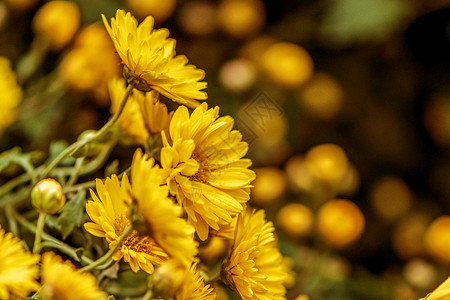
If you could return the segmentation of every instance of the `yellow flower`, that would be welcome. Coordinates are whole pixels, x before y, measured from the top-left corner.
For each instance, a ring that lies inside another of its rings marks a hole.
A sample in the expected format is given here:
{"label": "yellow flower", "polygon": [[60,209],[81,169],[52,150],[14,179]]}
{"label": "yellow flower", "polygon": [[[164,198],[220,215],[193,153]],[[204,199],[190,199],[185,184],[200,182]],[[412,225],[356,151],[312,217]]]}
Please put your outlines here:
{"label": "yellow flower", "polygon": [[236,130],[232,130],[234,121],[230,116],[226,116],[218,118],[219,108],[207,109],[207,103],[202,103],[190,116],[186,107],[180,106],[173,116],[170,125],[170,137],[173,143],[169,144],[165,132],[162,133],[163,145],[161,152],[161,162],[168,175],[167,182],[171,194],[176,196],[179,203],[184,206],[188,216],[188,221],[195,226],[197,233],[201,240],[205,240],[208,236],[210,226],[213,230],[219,230],[220,225],[226,225],[232,221],[232,217],[240,213],[243,209],[243,204],[248,202],[251,182],[255,177],[255,173],[247,168],[251,165],[250,159],[242,159],[248,149],[247,143],[242,141],[242,135]]}
{"label": "yellow flower", "polygon": [[272,222],[265,221],[265,214],[263,210],[253,211],[246,210],[239,215],[236,227],[235,240],[223,271],[223,273],[229,284],[233,286],[243,300],[252,299],[265,299],[269,300],[285,299],[285,288],[283,285],[287,276],[286,269],[283,265],[283,259],[276,244],[275,237],[273,233],[274,229]]}
{"label": "yellow flower", "polygon": [[[84,224],[85,229],[90,233],[98,237],[104,237],[112,249],[122,233],[131,223],[127,215],[131,199],[130,193],[131,189],[129,181],[126,175],[123,176],[121,186],[117,177],[114,174],[111,178],[107,178],[104,183],[98,178],[96,182],[96,187],[98,196],[91,190],[92,199],[86,205],[86,210],[92,221]],[[113,260],[119,260],[123,257],[125,262],[129,263],[132,270],[136,272],[141,269],[151,274],[154,270],[154,265],[158,265],[167,259],[167,255],[155,242],[150,236],[142,236],[133,230],[120,247],[118,251],[114,253]]]}
{"label": "yellow flower", "polygon": [[22,91],[16,81],[15,75],[11,68],[11,65],[9,61],[6,57],[0,57],[0,122],[0,135],[3,133],[4,129],[14,122],[17,116],[17,107],[22,98]]}
{"label": "yellow flower", "polygon": [[102,15],[103,21],[120,57],[125,64],[124,73],[128,81],[137,88],[145,92],[153,89],[176,102],[192,107],[196,107],[199,103],[194,99],[203,100],[207,98],[207,94],[200,90],[206,88],[206,82],[198,82],[203,79],[205,74],[203,70],[199,69],[192,65],[187,65],[188,61],[186,57],[181,55],[175,56],[175,40],[168,38],[169,32],[166,28],[154,30],[154,21],[153,17],[149,16],[138,26],[137,20],[129,13],[119,9],[116,13],[116,18],[111,18],[111,27],[108,23],[104,15]]}
{"label": "yellow flower", "polygon": [[101,291],[97,284],[96,279],[93,275],[87,272],[78,272],[74,265],[69,260],[63,261],[61,257],[51,252],[47,252],[42,255],[42,281],[43,287],[40,293],[43,300],[51,300],[55,299],[64,300],[94,300],[107,299],[107,295],[105,292]]}
{"label": "yellow flower", "polygon": [[188,266],[193,262],[194,258],[198,251],[197,244],[194,240],[194,235],[195,229],[184,220],[181,216],[183,212],[181,207],[172,202],[168,197],[168,187],[159,185],[163,182],[163,172],[159,167],[154,165],[154,160],[142,154],[141,150],[137,150],[134,156],[131,169],[132,187],[132,194],[137,203],[139,211],[145,219],[148,231],[162,249],[172,257],[180,260],[184,265]]}
{"label": "yellow flower", "polygon": [[[121,129],[126,133],[137,143],[143,146],[148,137],[148,132],[145,127],[144,122],[142,115],[140,111],[139,103],[138,103],[135,98],[133,93],[129,97],[124,109],[122,113],[119,118],[118,122]],[[109,84],[109,89],[111,100],[111,113],[115,113],[118,109],[120,105],[126,90],[125,83],[123,79],[116,78],[111,80]]]}
{"label": "yellow flower", "polygon": [[39,285],[36,281],[38,274],[38,269],[39,255],[34,255],[25,251],[19,239],[12,236],[12,233],[7,233],[0,227],[0,299],[9,299],[12,297],[16,296],[24,298],[31,292],[39,289]]}
{"label": "yellow flower", "polygon": [[188,272],[185,277],[185,278],[181,287],[177,292],[175,296],[175,300],[212,300],[216,299],[216,294],[213,289],[209,284],[205,286],[203,278],[200,274],[200,272],[196,270],[196,264],[192,264]]}

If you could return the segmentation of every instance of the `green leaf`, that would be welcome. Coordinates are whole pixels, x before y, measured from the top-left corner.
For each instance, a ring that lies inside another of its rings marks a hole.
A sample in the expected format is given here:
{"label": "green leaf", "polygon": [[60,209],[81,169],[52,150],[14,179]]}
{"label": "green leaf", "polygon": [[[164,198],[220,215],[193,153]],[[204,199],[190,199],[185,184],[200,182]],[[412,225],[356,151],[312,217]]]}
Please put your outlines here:
{"label": "green leaf", "polygon": [[60,215],[57,219],[57,227],[64,239],[71,234],[75,227],[80,227],[83,215],[85,204],[86,194],[86,190],[80,190],[64,207]]}
{"label": "green leaf", "polygon": [[41,160],[43,156],[43,153],[39,151],[35,151],[27,153],[22,153],[21,148],[19,147],[15,147],[11,149],[6,151],[5,151],[0,154],[0,172],[8,175],[17,173],[19,170],[19,166],[26,164],[31,166]]}

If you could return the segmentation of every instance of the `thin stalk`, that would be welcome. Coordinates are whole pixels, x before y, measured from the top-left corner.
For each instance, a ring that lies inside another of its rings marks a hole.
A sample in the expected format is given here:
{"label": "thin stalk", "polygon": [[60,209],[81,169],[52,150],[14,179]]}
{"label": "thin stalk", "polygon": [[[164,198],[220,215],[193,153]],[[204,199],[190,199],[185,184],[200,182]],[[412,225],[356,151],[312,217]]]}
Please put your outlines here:
{"label": "thin stalk", "polygon": [[35,235],[35,239],[33,249],[33,253],[36,254],[40,252],[41,248],[41,244],[42,234],[44,230],[45,220],[47,216],[47,214],[41,212],[39,215],[38,219],[37,224]]}
{"label": "thin stalk", "polygon": [[70,154],[80,149],[89,143],[101,137],[116,123],[120,116],[126,104],[133,87],[132,85],[129,85],[126,90],[120,105],[116,112],[103,127],[90,137],[74,143],[68,147],[55,158],[43,171],[40,176],[40,178],[44,178],[49,175],[52,170],[64,159]]}
{"label": "thin stalk", "polygon": [[[44,248],[44,243],[49,242],[54,244],[51,245],[57,245],[57,249],[63,253],[68,255],[77,260],[79,259],[76,254],[74,248],[68,245],[48,234],[44,232],[42,234],[42,240],[47,241],[42,243],[40,246]],[[37,229],[35,225],[27,220],[22,216],[17,213],[13,208],[11,213],[14,217],[24,228],[33,233],[35,233]],[[81,258],[81,262],[85,264],[91,264],[93,261],[89,258],[83,255]],[[47,243],[46,246],[50,246]]]}
{"label": "thin stalk", "polygon": [[67,186],[69,187],[75,184],[77,181],[79,177],[80,172],[84,162],[84,157],[83,157],[76,160],[75,165],[73,169],[73,171],[66,185]]}
{"label": "thin stalk", "polygon": [[130,225],[125,229],[112,249],[111,249],[103,256],[97,260],[90,264],[80,269],[79,268],[79,272],[83,272],[91,270],[107,262],[119,248],[122,244],[122,243],[132,231],[132,226]]}

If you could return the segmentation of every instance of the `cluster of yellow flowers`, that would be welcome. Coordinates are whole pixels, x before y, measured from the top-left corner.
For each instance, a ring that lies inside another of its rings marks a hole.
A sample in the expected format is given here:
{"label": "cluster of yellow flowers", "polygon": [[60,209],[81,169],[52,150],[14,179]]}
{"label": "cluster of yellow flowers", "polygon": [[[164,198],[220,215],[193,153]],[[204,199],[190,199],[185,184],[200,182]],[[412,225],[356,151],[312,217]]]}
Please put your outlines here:
{"label": "cluster of yellow flowers", "polygon": [[[249,148],[238,130],[233,130],[234,120],[229,116],[219,116],[219,107],[209,108],[207,104],[197,102],[206,99],[204,71],[188,64],[187,57],[175,54],[175,40],[168,38],[169,32],[165,29],[153,29],[154,19],[148,16],[139,26],[132,14],[118,10],[110,25],[103,15],[104,24],[124,65],[124,79],[115,79],[110,82],[111,112],[118,116],[117,123],[122,139],[126,137],[145,148],[146,154],[139,148],[135,151],[131,166],[130,178],[126,173],[96,180],[96,191],[91,190],[91,198],[86,205],[86,212],[92,221],[84,224],[85,230],[94,236],[105,238],[115,261],[124,260],[134,272],[142,270],[152,275],[152,296],[167,299],[216,299],[217,295],[212,283],[219,278],[243,299],[285,299],[285,284],[288,280],[289,272],[278,247],[272,222],[267,221],[263,210],[256,211],[247,205],[255,173],[249,169],[252,160],[244,158]],[[42,299],[106,299],[106,294],[98,287],[95,277],[86,270],[93,269],[89,265],[79,270],[70,262],[51,252],[46,252],[40,257],[25,250],[18,239],[0,230],[0,299],[9,299],[15,296],[24,297],[36,289]],[[204,243],[218,237],[227,241],[224,245],[229,245],[227,258],[217,264],[221,268],[216,279],[204,278],[199,255],[199,242]],[[169,112],[160,95],[179,104],[175,112]],[[42,215],[54,213],[45,211],[46,204],[42,205],[37,198],[32,201]],[[41,260],[41,289],[38,281],[38,261]],[[59,193],[53,193],[44,200],[51,201]],[[35,244],[34,254],[41,251]],[[60,201],[59,210],[65,201]]]}

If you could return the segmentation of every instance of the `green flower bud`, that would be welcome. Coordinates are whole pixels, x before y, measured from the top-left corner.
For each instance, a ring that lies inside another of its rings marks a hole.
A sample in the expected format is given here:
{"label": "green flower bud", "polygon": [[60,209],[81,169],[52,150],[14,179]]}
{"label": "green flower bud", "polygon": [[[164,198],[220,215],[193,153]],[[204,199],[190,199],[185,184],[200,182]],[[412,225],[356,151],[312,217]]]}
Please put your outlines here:
{"label": "green flower bud", "polygon": [[[70,155],[75,158],[88,157],[93,157],[99,154],[101,151],[103,147],[103,143],[97,141],[93,141],[82,147]],[[78,142],[90,138],[96,134],[96,131],[92,130],[87,130],[83,132],[82,132],[78,138]]]}
{"label": "green flower bud", "polygon": [[39,212],[47,214],[54,214],[60,211],[64,207],[66,200],[65,196],[63,192],[62,187],[59,182],[51,178],[47,178],[40,181],[34,186],[31,192],[31,196],[32,204]]}

